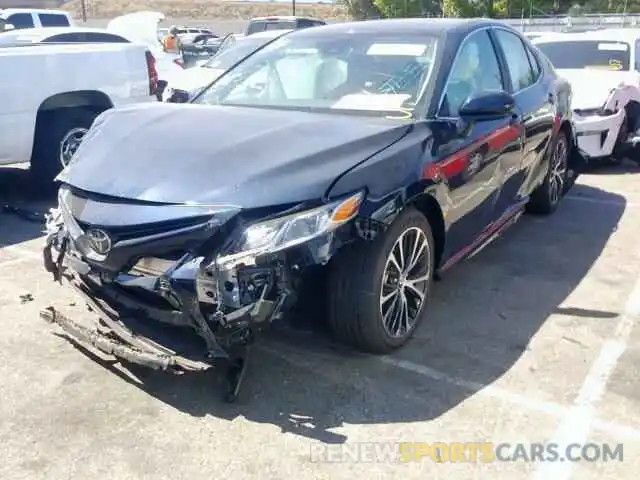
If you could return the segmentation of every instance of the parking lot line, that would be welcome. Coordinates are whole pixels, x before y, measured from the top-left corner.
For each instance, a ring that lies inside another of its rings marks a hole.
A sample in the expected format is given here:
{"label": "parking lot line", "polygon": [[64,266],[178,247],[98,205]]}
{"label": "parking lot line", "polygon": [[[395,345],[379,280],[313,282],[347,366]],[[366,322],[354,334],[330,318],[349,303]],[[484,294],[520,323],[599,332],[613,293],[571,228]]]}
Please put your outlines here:
{"label": "parking lot line", "polygon": [[[457,386],[479,395],[490,397],[528,410],[535,411],[559,418],[564,418],[569,414],[571,407],[553,402],[538,400],[492,385],[485,385],[457,377],[452,376],[426,366],[388,356],[375,357],[381,362],[428,378]],[[592,422],[592,427],[605,433],[613,435],[617,438],[640,439],[640,430],[635,428],[594,418]],[[304,360],[296,357],[295,363],[281,348],[276,349],[260,344],[260,350],[276,356],[287,362],[313,370],[316,368],[309,362],[310,355],[307,353]],[[327,359],[323,355],[322,360]]]}
{"label": "parking lot line", "polygon": [[[572,443],[582,444],[587,440],[594,425],[594,421],[597,414],[597,405],[605,393],[608,382],[616,367],[620,358],[627,348],[627,344],[633,328],[640,314],[640,278],[638,278],[625,307],[624,311],[612,337],[605,342],[582,385],[574,404],[550,441],[559,445],[568,445]],[[570,478],[574,464],[570,462],[555,462],[543,464],[534,473],[534,479],[545,479],[564,480]]]}

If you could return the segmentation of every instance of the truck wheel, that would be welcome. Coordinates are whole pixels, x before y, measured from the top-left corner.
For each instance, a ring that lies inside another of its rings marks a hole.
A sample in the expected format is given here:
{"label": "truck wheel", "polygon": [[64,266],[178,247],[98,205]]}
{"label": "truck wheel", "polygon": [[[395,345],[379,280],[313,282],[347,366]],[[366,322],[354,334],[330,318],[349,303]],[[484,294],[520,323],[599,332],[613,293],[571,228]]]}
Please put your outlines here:
{"label": "truck wheel", "polygon": [[329,324],[335,336],[340,340],[366,353],[383,354],[388,353],[406,344],[421,321],[422,314],[430,294],[434,271],[435,249],[431,228],[427,219],[417,209],[409,208],[399,215],[387,231],[368,244],[360,244],[347,249],[334,259],[329,272],[328,313]]}
{"label": "truck wheel", "polygon": [[31,170],[37,181],[43,184],[50,184],[59,172],[68,164],[94,120],[100,112],[91,109],[68,109],[50,113],[46,113],[46,119],[39,124],[36,134]]}
{"label": "truck wheel", "polygon": [[530,200],[526,207],[527,212],[531,213],[548,215],[554,212],[568,187],[567,175],[568,169],[569,143],[566,134],[562,131],[560,131],[550,155],[549,163],[550,161],[549,169],[542,184],[532,193]]}

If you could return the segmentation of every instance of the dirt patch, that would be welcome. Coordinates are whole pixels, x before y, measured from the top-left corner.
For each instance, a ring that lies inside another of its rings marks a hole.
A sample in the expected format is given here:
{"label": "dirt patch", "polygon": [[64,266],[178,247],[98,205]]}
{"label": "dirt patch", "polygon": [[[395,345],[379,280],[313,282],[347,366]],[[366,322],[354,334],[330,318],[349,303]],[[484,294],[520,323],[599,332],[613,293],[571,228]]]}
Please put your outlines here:
{"label": "dirt patch", "polygon": [[[164,13],[167,18],[181,18],[197,20],[208,19],[224,20],[239,19],[248,19],[255,17],[277,15],[291,15],[291,3],[264,3],[176,0],[169,1],[165,0],[88,0],[86,13],[88,18],[113,18],[122,14],[145,10],[159,11]],[[343,5],[321,4],[297,4],[295,13],[300,16],[306,16],[328,20],[346,20],[350,18]],[[73,0],[63,5],[63,9],[72,13],[75,18],[82,18],[81,0]]]}

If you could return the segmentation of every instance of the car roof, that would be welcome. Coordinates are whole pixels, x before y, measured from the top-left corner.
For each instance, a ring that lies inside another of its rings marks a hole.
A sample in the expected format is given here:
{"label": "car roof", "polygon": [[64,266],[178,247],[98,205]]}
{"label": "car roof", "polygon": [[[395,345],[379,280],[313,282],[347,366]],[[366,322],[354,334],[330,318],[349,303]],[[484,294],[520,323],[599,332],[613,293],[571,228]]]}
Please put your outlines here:
{"label": "car roof", "polygon": [[118,36],[122,36],[105,29],[86,27],[42,27],[38,28],[32,28],[11,30],[4,33],[15,36],[18,36],[46,38],[60,34],[69,33],[104,33]]}
{"label": "car roof", "polygon": [[68,12],[61,10],[50,9],[28,8],[8,8],[4,9],[0,9],[0,15],[4,15],[18,13],[34,13],[41,14],[39,13],[48,14],[55,14],[60,15],[69,16]]}
{"label": "car roof", "polygon": [[318,28],[308,28],[296,30],[295,36],[306,35],[313,36],[318,34],[322,35],[347,34],[392,34],[396,33],[409,34],[427,34],[439,36],[445,33],[451,33],[463,35],[478,28],[492,26],[513,29],[503,22],[482,18],[467,19],[463,18],[406,18],[402,19],[393,19],[358,21],[329,24]]}
{"label": "car roof", "polygon": [[598,41],[620,41],[633,42],[640,37],[640,29],[625,28],[615,29],[601,29],[574,33],[568,32],[556,33],[535,39],[535,44],[553,42]]}
{"label": "car roof", "polygon": [[248,36],[243,36],[237,39],[240,40],[247,39],[264,38],[276,38],[287,33],[295,31],[291,29],[280,29],[278,30],[268,30],[254,33]]}
{"label": "car roof", "polygon": [[274,15],[272,16],[255,17],[250,19],[250,22],[259,21],[265,21],[274,20],[278,21],[282,20],[289,21],[297,20],[301,19],[316,20],[316,19],[312,17],[302,16],[284,16]]}

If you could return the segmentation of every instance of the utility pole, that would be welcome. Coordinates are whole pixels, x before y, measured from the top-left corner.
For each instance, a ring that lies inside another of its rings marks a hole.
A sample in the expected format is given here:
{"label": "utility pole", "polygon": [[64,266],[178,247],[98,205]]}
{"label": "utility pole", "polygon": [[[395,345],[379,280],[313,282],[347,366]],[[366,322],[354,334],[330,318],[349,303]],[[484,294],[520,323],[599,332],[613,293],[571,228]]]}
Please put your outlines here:
{"label": "utility pole", "polygon": [[296,0],[292,0],[292,15],[295,16],[296,14]]}
{"label": "utility pole", "polygon": [[86,4],[86,0],[81,0],[81,4],[82,18],[84,23],[86,23],[87,19],[87,13]]}

